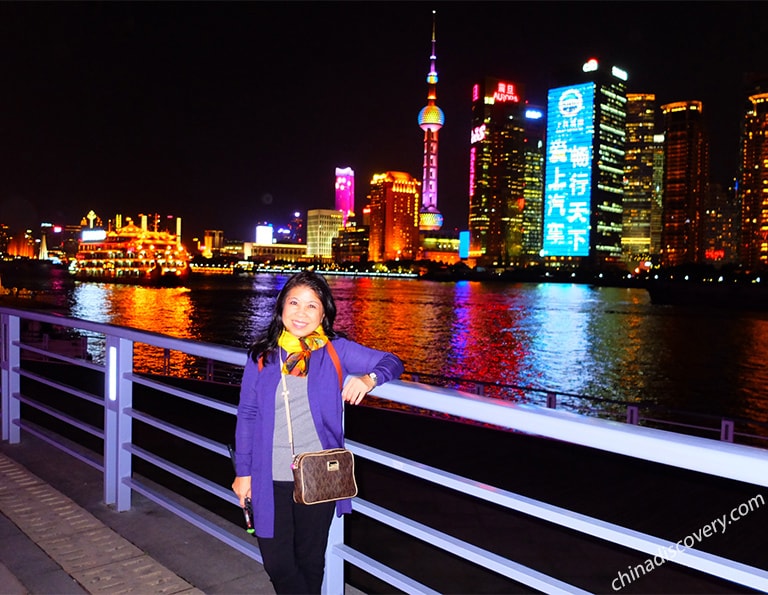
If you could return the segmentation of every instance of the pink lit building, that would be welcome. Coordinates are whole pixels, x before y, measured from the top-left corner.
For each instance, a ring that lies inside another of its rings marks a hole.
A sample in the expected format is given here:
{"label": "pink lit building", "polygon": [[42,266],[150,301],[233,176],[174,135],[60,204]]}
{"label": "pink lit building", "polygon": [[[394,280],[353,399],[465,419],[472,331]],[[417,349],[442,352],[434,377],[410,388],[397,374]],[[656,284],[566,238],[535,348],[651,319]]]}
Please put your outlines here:
{"label": "pink lit building", "polygon": [[335,210],[342,212],[342,226],[347,228],[348,219],[354,215],[354,172],[351,167],[341,168],[336,167],[335,172],[336,177],[335,186]]}

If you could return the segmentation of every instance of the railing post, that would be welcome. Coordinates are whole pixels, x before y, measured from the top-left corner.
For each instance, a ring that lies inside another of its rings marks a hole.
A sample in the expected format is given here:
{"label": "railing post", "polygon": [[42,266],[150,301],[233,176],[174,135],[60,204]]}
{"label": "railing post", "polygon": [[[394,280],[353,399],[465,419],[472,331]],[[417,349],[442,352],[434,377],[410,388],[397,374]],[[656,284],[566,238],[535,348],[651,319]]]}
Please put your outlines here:
{"label": "railing post", "polygon": [[208,382],[212,382],[214,378],[214,367],[215,363],[213,359],[208,359],[207,361],[206,372],[206,379]]}
{"label": "railing post", "polygon": [[[328,541],[325,554],[325,571],[321,591],[321,595],[332,595],[343,594],[345,590],[344,565],[344,559],[340,556],[335,554],[335,547],[344,544],[344,515],[339,517],[334,512],[329,532]],[[345,425],[345,418],[342,418],[342,425]]]}
{"label": "railing post", "polygon": [[720,440],[732,443],[734,440],[734,421],[726,419],[721,419],[721,427]]}
{"label": "railing post", "polygon": [[20,392],[20,374],[16,371],[20,366],[20,349],[17,345],[13,345],[14,341],[18,342],[20,338],[20,317],[2,314],[2,335],[1,374],[0,378],[2,401],[2,439],[14,444],[20,442],[20,429],[17,423],[20,419],[20,402],[13,396]]}
{"label": "railing post", "polygon": [[164,375],[170,376],[170,349],[165,348],[163,352],[163,361]]}
{"label": "railing post", "polygon": [[329,533],[328,544],[326,551],[326,559],[324,579],[322,587],[322,595],[335,595],[344,593],[345,589],[344,566],[344,558],[338,555],[335,555],[334,550],[335,546],[344,544],[344,514],[340,518],[334,514]]}
{"label": "railing post", "polygon": [[123,480],[131,477],[132,467],[131,455],[122,445],[132,443],[132,418],[125,411],[132,406],[132,383],[124,377],[133,370],[133,342],[107,334],[106,338],[105,371],[104,476],[104,499],[106,504],[116,504],[118,511],[130,510],[131,489]]}
{"label": "railing post", "polygon": [[557,394],[553,392],[547,392],[546,397],[546,408],[557,409]]}
{"label": "railing post", "polygon": [[635,405],[627,405],[627,414],[626,423],[628,424],[637,425],[639,421],[639,407]]}
{"label": "railing post", "polygon": [[484,396],[485,394],[485,387],[483,384],[479,383],[475,383],[474,387],[475,391],[475,395],[476,394],[480,396]]}

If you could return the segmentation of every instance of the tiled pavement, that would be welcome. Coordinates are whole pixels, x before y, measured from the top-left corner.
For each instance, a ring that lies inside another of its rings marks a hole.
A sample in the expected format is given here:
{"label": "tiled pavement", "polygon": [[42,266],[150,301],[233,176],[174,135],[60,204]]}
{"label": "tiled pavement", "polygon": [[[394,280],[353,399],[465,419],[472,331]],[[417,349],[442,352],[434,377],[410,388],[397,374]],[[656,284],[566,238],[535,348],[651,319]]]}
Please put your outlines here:
{"label": "tiled pavement", "polygon": [[[100,473],[29,436],[19,445],[1,444],[0,450],[0,594],[160,593],[273,593],[271,585],[261,565],[227,546],[139,495],[134,493],[132,509],[121,514],[102,504]],[[40,471],[44,478],[30,472],[25,464]],[[57,483],[73,498],[67,497],[53,485]]]}

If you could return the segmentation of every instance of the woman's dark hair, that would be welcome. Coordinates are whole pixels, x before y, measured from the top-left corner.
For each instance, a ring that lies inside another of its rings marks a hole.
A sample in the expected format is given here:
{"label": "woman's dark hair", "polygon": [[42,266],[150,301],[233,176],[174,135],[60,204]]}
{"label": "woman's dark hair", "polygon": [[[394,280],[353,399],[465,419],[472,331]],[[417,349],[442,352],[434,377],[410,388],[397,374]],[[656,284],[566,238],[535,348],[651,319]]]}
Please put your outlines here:
{"label": "woman's dark hair", "polygon": [[278,294],[271,321],[263,334],[249,349],[249,356],[256,362],[261,355],[265,356],[277,348],[279,338],[284,328],[282,320],[282,313],[287,295],[294,287],[308,287],[317,295],[323,307],[324,315],[322,321],[322,327],[329,340],[338,336],[333,327],[337,312],[334,298],[325,278],[312,270],[305,270],[290,277]]}

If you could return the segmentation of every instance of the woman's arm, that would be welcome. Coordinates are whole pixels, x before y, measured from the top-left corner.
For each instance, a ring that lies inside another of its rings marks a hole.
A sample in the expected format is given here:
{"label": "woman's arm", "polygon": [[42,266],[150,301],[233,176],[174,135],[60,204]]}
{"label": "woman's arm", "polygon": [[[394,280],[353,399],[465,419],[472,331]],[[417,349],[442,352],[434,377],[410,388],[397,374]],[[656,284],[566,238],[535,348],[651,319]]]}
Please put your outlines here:
{"label": "woman's arm", "polygon": [[238,407],[235,434],[235,453],[234,462],[236,475],[250,477],[254,429],[258,416],[258,404],[255,387],[259,369],[250,357],[244,369],[241,382],[240,397]]}
{"label": "woman's arm", "polygon": [[341,357],[345,368],[349,369],[350,375],[342,391],[343,400],[353,405],[359,404],[367,393],[373,390],[376,386],[397,378],[404,372],[403,362],[393,353],[373,349],[345,339],[339,346],[342,353]]}

